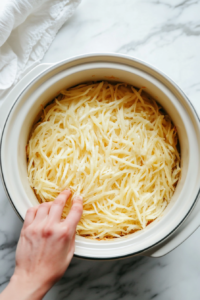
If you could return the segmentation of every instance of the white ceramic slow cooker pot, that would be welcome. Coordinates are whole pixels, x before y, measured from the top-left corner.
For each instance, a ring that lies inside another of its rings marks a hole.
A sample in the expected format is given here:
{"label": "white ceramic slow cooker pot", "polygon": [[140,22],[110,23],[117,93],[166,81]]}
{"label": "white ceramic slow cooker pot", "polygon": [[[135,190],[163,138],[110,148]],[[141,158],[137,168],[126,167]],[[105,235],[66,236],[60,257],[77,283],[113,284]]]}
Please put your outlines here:
{"label": "white ceramic slow cooker pot", "polygon": [[97,241],[77,236],[75,244],[75,255],[86,258],[99,259],[110,259],[124,257],[132,255],[150,255],[156,257],[166,254],[177,246],[191,234],[200,225],[200,204],[198,200],[200,187],[200,124],[197,114],[188,99],[176,84],[165,75],[153,67],[137,59],[117,54],[90,54],[72,58],[55,64],[41,64],[24,77],[13,89],[0,108],[0,130],[1,134],[0,155],[0,160],[2,180],[7,194],[17,213],[23,220],[28,208],[38,204],[36,197],[29,185],[27,175],[26,146],[30,130],[38,114],[41,110],[41,105],[45,105],[57,95],[61,89],[73,86],[80,83],[93,80],[112,80],[129,83],[137,87],[145,86],[147,92],[153,96],[164,108],[171,117],[178,131],[181,150],[181,161],[182,175],[170,203],[162,215],[145,229],[139,232],[116,239],[105,241]]}

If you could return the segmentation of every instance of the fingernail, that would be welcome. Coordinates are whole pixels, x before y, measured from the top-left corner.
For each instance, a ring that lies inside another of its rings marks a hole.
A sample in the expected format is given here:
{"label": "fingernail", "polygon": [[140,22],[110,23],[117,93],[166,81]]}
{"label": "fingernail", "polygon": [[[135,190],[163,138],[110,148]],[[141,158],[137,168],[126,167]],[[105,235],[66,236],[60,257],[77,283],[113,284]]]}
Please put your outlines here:
{"label": "fingernail", "polygon": [[83,197],[79,195],[80,196],[75,196],[73,200],[79,200],[83,201]]}
{"label": "fingernail", "polygon": [[64,192],[70,192],[71,194],[71,190],[69,189],[65,189]]}

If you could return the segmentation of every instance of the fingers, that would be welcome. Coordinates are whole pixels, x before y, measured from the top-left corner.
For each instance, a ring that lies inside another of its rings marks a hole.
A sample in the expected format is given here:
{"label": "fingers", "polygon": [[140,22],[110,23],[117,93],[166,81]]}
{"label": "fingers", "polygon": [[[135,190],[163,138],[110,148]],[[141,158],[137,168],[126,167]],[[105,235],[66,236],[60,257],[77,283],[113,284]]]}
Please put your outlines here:
{"label": "fingers", "polygon": [[39,208],[37,210],[36,215],[34,221],[36,223],[43,221],[48,215],[51,207],[53,203],[54,202],[47,202],[40,204]]}
{"label": "fingers", "polygon": [[83,211],[83,200],[81,196],[75,196],[73,200],[73,204],[69,213],[67,217],[64,222],[67,224],[68,224],[69,227],[72,235],[74,235],[75,231],[76,231],[76,227],[82,215]]}
{"label": "fingers", "polygon": [[[33,222],[37,223],[43,221],[48,215],[49,217],[50,222],[60,222],[62,213],[67,200],[68,200],[71,195],[71,191],[70,190],[66,190],[62,192],[61,192],[54,202],[46,202],[39,205],[31,208],[27,211],[24,223],[24,227],[26,227],[33,223]],[[70,212],[67,218],[69,224],[73,231],[75,232],[76,227],[81,217],[83,208],[82,207],[82,199],[80,196],[74,198],[72,207]]]}
{"label": "fingers", "polygon": [[38,206],[32,207],[27,210],[24,223],[23,227],[26,228],[28,226],[34,221],[37,210],[39,208],[39,204]]}
{"label": "fingers", "polygon": [[70,190],[66,190],[62,192],[61,192],[57,198],[54,201],[51,207],[49,214],[49,220],[55,222],[60,222],[62,213],[67,200],[68,200],[71,195],[71,191]]}

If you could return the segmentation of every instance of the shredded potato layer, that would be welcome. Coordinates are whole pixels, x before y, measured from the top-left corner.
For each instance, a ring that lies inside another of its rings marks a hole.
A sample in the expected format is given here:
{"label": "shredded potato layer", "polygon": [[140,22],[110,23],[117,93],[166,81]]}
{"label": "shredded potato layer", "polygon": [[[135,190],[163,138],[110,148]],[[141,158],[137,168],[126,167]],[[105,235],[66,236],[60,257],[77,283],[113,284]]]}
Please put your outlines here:
{"label": "shredded potato layer", "polygon": [[[143,229],[151,222],[160,216],[169,202],[173,194],[180,175],[180,156],[177,146],[178,139],[177,132],[170,118],[156,102],[145,92],[124,83],[112,83],[104,82],[82,84],[63,91],[51,104],[44,108],[40,121],[35,124],[30,137],[27,148],[28,168],[28,176],[31,186],[40,202],[53,201],[63,189],[69,188],[76,194],[80,194],[84,197],[83,206],[83,215],[77,227],[77,234],[88,237],[101,239],[119,237]],[[66,217],[70,208],[71,199],[63,211],[63,217]]]}

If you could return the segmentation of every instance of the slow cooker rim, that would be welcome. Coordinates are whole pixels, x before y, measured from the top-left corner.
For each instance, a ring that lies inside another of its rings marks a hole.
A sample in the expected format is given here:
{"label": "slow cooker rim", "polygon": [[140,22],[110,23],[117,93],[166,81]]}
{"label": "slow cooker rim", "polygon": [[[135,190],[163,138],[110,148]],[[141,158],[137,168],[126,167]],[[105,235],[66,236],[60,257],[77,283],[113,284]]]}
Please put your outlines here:
{"label": "slow cooker rim", "polygon": [[[16,207],[9,193],[4,177],[2,165],[2,147],[4,132],[10,115],[14,107],[19,99],[25,91],[39,79],[51,71],[67,63],[86,58],[90,58],[99,57],[99,56],[104,57],[108,56],[118,58],[123,58],[140,64],[150,69],[151,69],[159,75],[163,77],[173,85],[189,104],[193,110],[193,111],[196,116],[200,125],[200,119],[195,108],[189,99],[179,86],[169,77],[164,73],[150,64],[149,64],[144,61],[127,55],[114,53],[90,53],[87,54],[71,57],[70,58],[54,64],[36,76],[24,87],[16,99],[11,107],[3,125],[1,136],[0,145],[0,170],[1,176],[3,183],[4,189],[12,206],[19,217],[23,222],[24,220],[19,212]],[[124,258],[129,257],[140,254],[153,248],[157,246],[163,242],[177,230],[190,214],[197,202],[198,198],[200,194],[200,185],[197,194],[190,209],[179,223],[173,230],[160,240],[148,247],[143,249],[143,250],[124,255],[113,257],[107,257],[99,258],[89,257],[82,255],[74,254],[74,257],[91,260],[112,260]]]}

